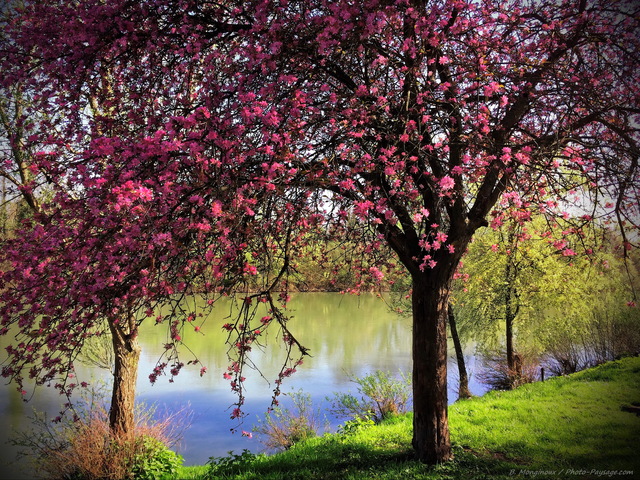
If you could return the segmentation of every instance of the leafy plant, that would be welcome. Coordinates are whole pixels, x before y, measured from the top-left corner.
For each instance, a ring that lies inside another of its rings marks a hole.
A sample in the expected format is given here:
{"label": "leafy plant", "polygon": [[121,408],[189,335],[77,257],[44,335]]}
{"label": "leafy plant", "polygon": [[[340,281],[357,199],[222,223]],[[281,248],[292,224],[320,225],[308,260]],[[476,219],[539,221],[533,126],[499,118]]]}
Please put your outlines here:
{"label": "leafy plant", "polygon": [[365,415],[365,416],[355,418],[351,420],[348,420],[338,427],[337,433],[345,436],[352,435],[365,428],[375,425],[375,422],[369,416]]}
{"label": "leafy plant", "polygon": [[278,406],[265,415],[265,419],[252,429],[261,436],[261,441],[267,448],[276,450],[289,448],[295,444],[316,436],[321,426],[320,417],[320,410],[313,410],[310,394],[305,393],[301,391],[284,394],[290,397],[293,405],[292,410]]}
{"label": "leafy plant", "polygon": [[250,465],[264,457],[262,454],[255,454],[246,449],[245,449],[239,454],[234,454],[233,451],[229,451],[227,456],[223,457],[210,457],[207,463],[209,468],[205,478],[217,478],[234,475],[246,469]]}
{"label": "leafy plant", "polygon": [[164,475],[171,474],[176,474],[183,461],[183,457],[172,451],[158,439],[148,436],[144,436],[136,440],[138,444],[133,460],[133,465],[131,469],[135,480],[154,480]]}
{"label": "leafy plant", "polygon": [[330,411],[337,416],[362,420],[370,417],[377,424],[388,416],[405,412],[411,395],[411,376],[400,373],[400,378],[393,377],[390,372],[378,371],[363,377],[356,377],[351,380],[358,385],[359,398],[350,393],[335,393],[333,398],[326,398],[333,403]]}

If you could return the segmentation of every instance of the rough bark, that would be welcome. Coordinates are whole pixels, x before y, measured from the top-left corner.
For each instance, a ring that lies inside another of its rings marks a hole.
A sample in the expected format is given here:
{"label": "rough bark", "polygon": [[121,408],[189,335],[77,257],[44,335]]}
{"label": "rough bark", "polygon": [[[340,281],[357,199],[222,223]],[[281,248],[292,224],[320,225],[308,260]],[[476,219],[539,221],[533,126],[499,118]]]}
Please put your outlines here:
{"label": "rough bark", "polygon": [[134,416],[135,398],[137,375],[141,349],[137,336],[137,330],[134,319],[130,319],[124,329],[119,324],[112,321],[109,322],[111,331],[115,363],[114,370],[114,379],[109,418],[110,427],[113,433],[118,436],[133,436],[135,421]]}
{"label": "rough bark", "polygon": [[447,335],[446,326],[449,289],[447,280],[442,278],[414,275],[413,282],[412,304],[413,308],[413,392],[414,412],[412,444],[419,460],[431,464],[447,461],[453,458],[448,430],[447,373]]}
{"label": "rough bark", "polygon": [[453,309],[449,303],[448,308],[448,321],[454,346],[458,370],[459,376],[459,380],[458,395],[459,399],[466,399],[472,396],[469,389],[468,380],[468,376],[461,342],[459,337]]}

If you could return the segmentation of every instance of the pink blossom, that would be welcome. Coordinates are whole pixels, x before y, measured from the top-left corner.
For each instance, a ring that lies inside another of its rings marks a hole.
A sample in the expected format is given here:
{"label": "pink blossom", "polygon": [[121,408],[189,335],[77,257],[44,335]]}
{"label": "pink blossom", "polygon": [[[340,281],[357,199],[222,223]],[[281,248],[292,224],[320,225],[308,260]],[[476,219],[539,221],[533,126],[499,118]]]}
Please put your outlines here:
{"label": "pink blossom", "polygon": [[384,277],[384,273],[380,271],[377,267],[369,267],[369,272],[372,276],[376,282],[378,282],[382,281]]}
{"label": "pink blossom", "polygon": [[367,216],[370,209],[372,209],[374,206],[373,202],[366,200],[367,201],[357,202],[354,205],[354,213],[359,217],[363,218]]}
{"label": "pink blossom", "polygon": [[212,203],[211,208],[211,214],[215,217],[219,217],[222,215],[223,211],[222,204],[219,200],[216,200]]}
{"label": "pink blossom", "polygon": [[439,184],[441,189],[444,191],[454,188],[455,184],[455,183],[454,179],[449,176],[444,176],[444,177],[440,179]]}
{"label": "pink blossom", "polygon": [[256,275],[258,274],[258,270],[255,266],[248,263],[245,263],[245,265],[243,271],[248,274],[251,275]]}

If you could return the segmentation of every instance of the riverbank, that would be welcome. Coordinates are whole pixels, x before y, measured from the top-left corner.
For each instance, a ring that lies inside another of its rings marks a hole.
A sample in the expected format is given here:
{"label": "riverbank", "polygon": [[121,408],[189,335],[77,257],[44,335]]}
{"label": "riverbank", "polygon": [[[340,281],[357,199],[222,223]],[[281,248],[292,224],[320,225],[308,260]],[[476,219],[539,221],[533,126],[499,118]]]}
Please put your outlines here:
{"label": "riverbank", "polygon": [[612,362],[568,376],[526,385],[510,392],[491,392],[481,397],[455,403],[449,410],[451,437],[456,459],[452,462],[434,467],[425,466],[412,459],[411,440],[411,414],[395,417],[377,426],[359,429],[343,434],[332,434],[312,439],[285,452],[271,456],[247,454],[228,457],[222,461],[215,476],[205,476],[209,467],[183,467],[176,479],[252,479],[279,480],[284,478],[304,480],[425,479],[493,479],[508,478],[565,479],[606,478],[629,479],[640,477],[640,457],[636,454],[640,441],[640,417],[621,408],[640,402],[640,358],[634,357]]}

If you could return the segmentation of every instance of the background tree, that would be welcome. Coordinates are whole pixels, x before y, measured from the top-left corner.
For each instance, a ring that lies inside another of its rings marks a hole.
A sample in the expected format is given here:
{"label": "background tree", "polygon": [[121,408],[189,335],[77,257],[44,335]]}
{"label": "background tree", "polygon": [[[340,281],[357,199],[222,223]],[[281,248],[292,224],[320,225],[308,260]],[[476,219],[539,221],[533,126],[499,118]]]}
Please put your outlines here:
{"label": "background tree", "polygon": [[[521,360],[551,365],[553,373],[570,373],[616,356],[596,355],[585,339],[600,336],[602,343],[614,342],[608,351],[634,353],[636,349],[632,325],[638,320],[637,309],[631,307],[637,273],[632,261],[625,262],[621,243],[609,229],[602,229],[589,232],[566,232],[563,240],[555,240],[546,234],[548,226],[543,218],[538,217],[524,223],[511,220],[495,230],[488,230],[476,236],[465,257],[460,281],[455,289],[456,311],[464,334],[479,340],[479,346],[499,370],[488,373],[488,380],[495,380],[496,385],[505,388],[518,384],[523,373],[515,368],[517,354],[525,354]],[[608,311],[617,328],[625,332],[622,336],[595,332],[603,311]],[[495,363],[495,351],[506,351],[506,358]],[[587,250],[579,250],[581,242],[593,246]]]}
{"label": "background tree", "polygon": [[[0,173],[2,181],[2,204],[3,214],[2,229],[5,234],[15,221],[26,216],[26,210],[36,213],[39,209],[39,202],[35,191],[37,187],[30,163],[31,155],[25,145],[25,120],[22,113],[26,100],[19,85],[0,90],[0,138],[2,138]],[[10,203],[15,205],[13,215],[8,212]],[[10,221],[12,216],[14,221]]]}
{"label": "background tree", "polygon": [[[79,1],[73,4],[54,1],[26,2],[8,28],[13,41],[5,53],[6,81],[21,80],[43,92],[40,99],[57,129],[41,128],[36,138],[52,148],[38,157],[37,168],[66,185],[57,191],[43,218],[20,245],[10,242],[1,250],[16,260],[0,279],[6,302],[1,311],[3,326],[32,330],[39,321],[47,342],[24,341],[9,349],[11,359],[2,373],[19,380],[22,367],[35,362],[33,375],[46,381],[66,371],[85,337],[106,317],[110,328],[139,324],[141,312],[171,325],[167,351],[173,354],[181,340],[179,330],[198,317],[176,304],[169,315],[157,315],[157,305],[196,293],[225,293],[256,272],[274,272],[240,304],[240,317],[226,325],[235,358],[226,375],[239,396],[237,416],[243,401],[242,370],[266,326],[277,324],[289,349],[307,353],[288,329],[279,304],[285,301],[291,258],[302,252],[303,231],[316,227],[338,237],[358,239],[363,256],[374,258],[389,247],[412,278],[414,446],[419,459],[432,463],[452,458],[447,422],[446,323],[451,285],[458,263],[476,231],[487,224],[501,197],[521,205],[521,211],[570,218],[586,206],[616,221],[622,229],[635,229],[638,212],[638,16],[634,2],[555,2],[375,1],[362,2],[306,1],[180,2]],[[87,93],[104,89],[103,72],[108,66],[110,96],[118,107],[116,117],[86,119]],[[281,372],[276,384],[295,370],[295,357]],[[271,312],[259,319],[253,315],[263,301]],[[382,273],[375,264],[364,262],[374,279]],[[551,199],[573,190],[576,198]],[[171,370],[177,374],[183,363],[175,359]],[[110,129],[91,128],[103,120]],[[278,299],[272,295],[275,289],[286,292]]]}
{"label": "background tree", "polygon": [[[550,280],[546,275],[549,269],[562,269],[564,265],[550,261],[557,252],[553,247],[549,248],[545,240],[535,233],[535,227],[529,222],[523,223],[515,217],[495,231],[490,231],[476,237],[465,257],[463,271],[470,280],[462,283],[456,295],[458,316],[462,317],[467,330],[472,329],[477,333],[477,338],[492,341],[495,350],[496,330],[502,329],[500,337],[504,339],[506,384],[512,381],[517,383],[522,374],[522,349],[515,348],[515,331],[520,324],[529,325],[531,316],[538,314],[538,309],[543,309],[544,301],[540,299],[540,289],[545,290],[547,295],[563,295],[565,283],[555,283],[552,289],[542,285]],[[539,217],[538,226],[546,229],[546,223]]]}
{"label": "background tree", "polygon": [[453,306],[452,308],[451,302],[448,307],[448,324],[450,329],[452,341],[453,341],[457,367],[458,369],[458,398],[463,399],[470,398],[472,395],[469,388],[469,377],[464,356],[464,351],[458,329]]}

